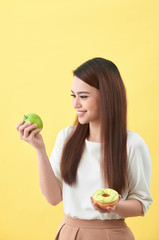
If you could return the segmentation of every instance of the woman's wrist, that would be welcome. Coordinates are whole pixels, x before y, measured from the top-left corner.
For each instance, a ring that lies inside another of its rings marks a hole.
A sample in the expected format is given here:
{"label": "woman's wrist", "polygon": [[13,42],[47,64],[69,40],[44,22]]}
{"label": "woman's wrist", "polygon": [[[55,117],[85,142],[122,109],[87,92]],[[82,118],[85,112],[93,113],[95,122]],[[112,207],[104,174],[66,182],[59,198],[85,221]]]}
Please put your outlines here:
{"label": "woman's wrist", "polygon": [[36,151],[38,155],[42,155],[47,153],[46,152],[45,145],[39,148],[36,148]]}

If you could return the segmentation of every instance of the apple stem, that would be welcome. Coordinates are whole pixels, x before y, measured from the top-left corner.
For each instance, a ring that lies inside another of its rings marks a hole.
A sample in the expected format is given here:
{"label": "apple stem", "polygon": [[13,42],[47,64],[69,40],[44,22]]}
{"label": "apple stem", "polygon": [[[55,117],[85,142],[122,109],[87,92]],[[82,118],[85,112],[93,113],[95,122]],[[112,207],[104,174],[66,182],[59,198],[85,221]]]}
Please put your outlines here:
{"label": "apple stem", "polygon": [[28,118],[27,117],[27,116],[24,115],[24,117]]}

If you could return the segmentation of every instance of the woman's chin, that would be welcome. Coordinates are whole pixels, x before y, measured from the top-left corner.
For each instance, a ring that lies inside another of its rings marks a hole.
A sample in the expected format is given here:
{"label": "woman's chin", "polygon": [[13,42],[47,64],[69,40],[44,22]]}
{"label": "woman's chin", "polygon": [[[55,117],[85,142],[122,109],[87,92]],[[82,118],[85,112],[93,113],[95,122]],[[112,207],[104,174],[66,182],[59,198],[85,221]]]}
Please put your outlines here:
{"label": "woman's chin", "polygon": [[89,122],[87,121],[81,120],[80,117],[78,120],[80,124],[87,124]]}

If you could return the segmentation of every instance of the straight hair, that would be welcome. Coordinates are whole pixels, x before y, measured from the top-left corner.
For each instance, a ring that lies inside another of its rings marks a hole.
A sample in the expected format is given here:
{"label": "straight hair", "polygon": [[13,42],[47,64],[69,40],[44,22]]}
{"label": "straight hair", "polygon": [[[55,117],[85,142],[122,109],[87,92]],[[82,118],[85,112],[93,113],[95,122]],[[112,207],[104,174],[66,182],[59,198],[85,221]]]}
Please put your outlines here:
{"label": "straight hair", "polygon": [[[73,75],[79,78],[86,83],[98,89],[99,91],[100,101],[99,108],[101,115],[101,155],[100,164],[102,177],[105,187],[110,187],[117,191],[121,194],[125,189],[127,182],[127,108],[126,89],[125,87],[118,69],[114,63],[103,58],[94,58],[87,61],[73,71]],[[77,184],[77,170],[85,148],[85,140],[89,135],[89,123],[83,124],[79,123],[77,116],[74,122],[74,129],[67,139],[64,145],[60,163],[61,177],[68,185],[73,186]]]}

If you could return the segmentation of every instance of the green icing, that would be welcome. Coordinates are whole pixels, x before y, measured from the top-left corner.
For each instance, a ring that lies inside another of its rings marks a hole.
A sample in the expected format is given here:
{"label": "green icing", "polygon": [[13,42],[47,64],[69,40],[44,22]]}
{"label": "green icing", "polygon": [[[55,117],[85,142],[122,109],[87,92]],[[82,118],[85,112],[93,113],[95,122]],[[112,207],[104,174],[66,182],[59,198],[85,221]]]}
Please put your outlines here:
{"label": "green icing", "polygon": [[[100,202],[105,203],[116,201],[118,198],[118,194],[115,190],[107,188],[108,189],[100,189],[96,191],[93,195],[93,199]],[[106,197],[102,196],[104,194],[108,194],[111,196]]]}

